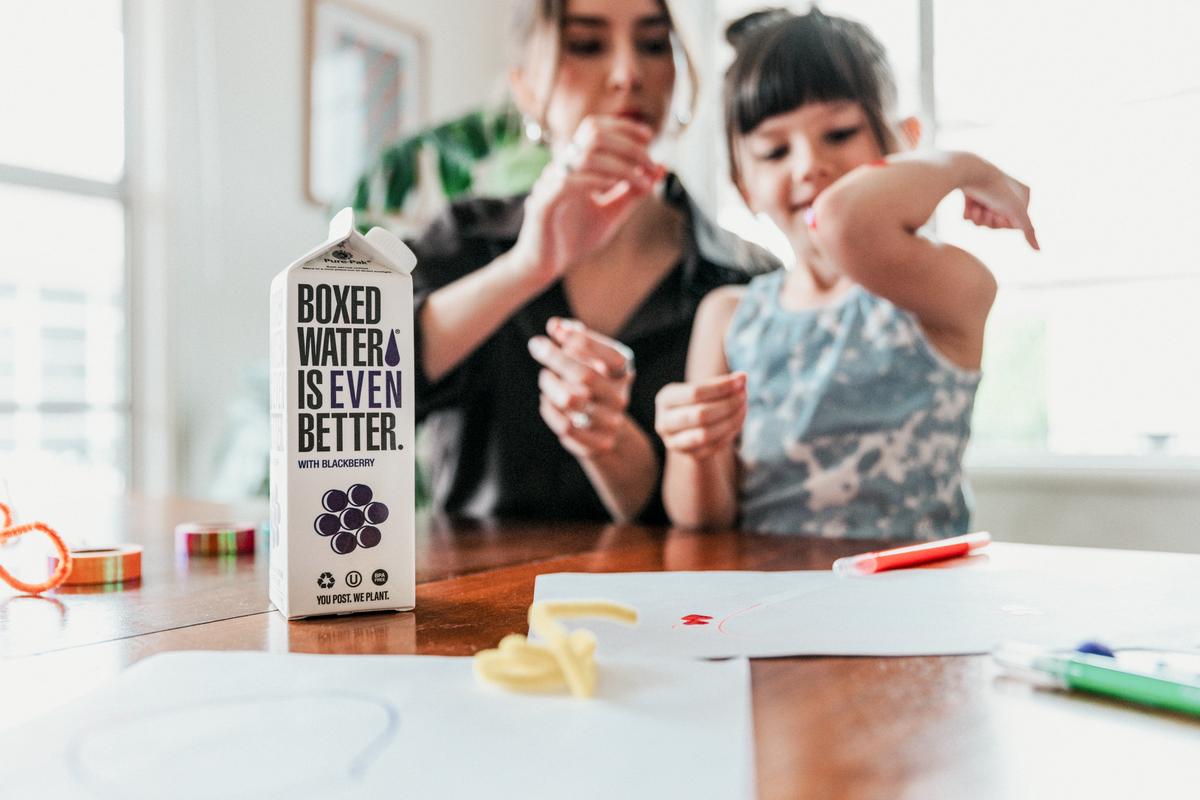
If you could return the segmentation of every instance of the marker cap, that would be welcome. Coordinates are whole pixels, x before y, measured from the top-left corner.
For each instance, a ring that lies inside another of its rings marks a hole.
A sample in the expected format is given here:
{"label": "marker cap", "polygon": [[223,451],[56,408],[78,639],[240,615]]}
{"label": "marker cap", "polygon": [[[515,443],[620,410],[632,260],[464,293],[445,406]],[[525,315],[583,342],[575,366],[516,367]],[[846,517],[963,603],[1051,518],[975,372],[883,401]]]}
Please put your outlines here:
{"label": "marker cap", "polygon": [[836,559],[832,566],[834,574],[843,577],[849,577],[873,574],[877,569],[877,559],[873,553],[869,553]]}
{"label": "marker cap", "polygon": [[1055,669],[1052,660],[1048,659],[1045,648],[1030,644],[1018,642],[1005,642],[995,648],[992,655],[997,664],[1012,676],[1033,684],[1050,687],[1061,688],[1065,685],[1060,676],[1059,670]]}

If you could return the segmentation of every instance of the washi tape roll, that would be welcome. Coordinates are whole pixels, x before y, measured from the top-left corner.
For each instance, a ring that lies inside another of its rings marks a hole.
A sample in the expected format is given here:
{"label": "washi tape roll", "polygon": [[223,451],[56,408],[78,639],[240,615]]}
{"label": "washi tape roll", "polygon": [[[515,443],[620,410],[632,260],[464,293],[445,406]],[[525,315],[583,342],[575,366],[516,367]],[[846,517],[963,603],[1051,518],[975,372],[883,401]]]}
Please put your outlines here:
{"label": "washi tape roll", "polygon": [[[123,545],[115,547],[96,547],[71,549],[73,567],[63,585],[73,586],[117,583],[141,579],[142,546],[138,545]],[[57,568],[58,558],[50,555],[49,564],[52,571]]]}
{"label": "washi tape roll", "polygon": [[176,549],[178,553],[185,553],[190,556],[212,556],[250,554],[255,552],[257,526],[246,523],[206,523],[188,522],[176,525]]}

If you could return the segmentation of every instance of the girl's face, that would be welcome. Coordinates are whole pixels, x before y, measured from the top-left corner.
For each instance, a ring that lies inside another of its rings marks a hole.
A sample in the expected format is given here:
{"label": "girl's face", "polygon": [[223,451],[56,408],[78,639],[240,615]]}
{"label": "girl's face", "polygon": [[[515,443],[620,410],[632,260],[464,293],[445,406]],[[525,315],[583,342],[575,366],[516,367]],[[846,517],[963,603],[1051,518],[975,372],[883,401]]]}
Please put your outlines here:
{"label": "girl's face", "polygon": [[669,107],[675,79],[670,23],[656,0],[570,0],[567,5],[559,40],[560,59],[547,102],[544,94],[549,72],[553,67],[548,58],[532,55],[528,64],[513,75],[517,98],[525,112],[536,117],[545,109],[545,122],[552,143],[568,142],[581,121],[589,115],[615,115],[638,121],[660,132]]}
{"label": "girl's face", "polygon": [[736,142],[739,171],[738,188],[750,209],[756,213],[765,213],[785,234],[798,252],[808,247],[808,229],[805,213],[820,193],[845,174],[884,155],[873,133],[866,114],[859,103],[847,100],[808,103],[791,111],[768,118]]}

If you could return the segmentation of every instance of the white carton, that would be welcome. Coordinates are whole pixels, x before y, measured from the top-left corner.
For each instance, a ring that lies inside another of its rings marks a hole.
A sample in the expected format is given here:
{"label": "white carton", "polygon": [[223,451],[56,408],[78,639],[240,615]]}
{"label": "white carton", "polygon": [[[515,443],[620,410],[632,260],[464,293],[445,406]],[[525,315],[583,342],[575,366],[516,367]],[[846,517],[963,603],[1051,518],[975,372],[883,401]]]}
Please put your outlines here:
{"label": "white carton", "polygon": [[270,307],[270,382],[272,441],[270,461],[271,540],[270,545],[270,599],[287,618],[366,611],[411,609],[415,606],[414,513],[413,292],[410,274],[416,258],[397,237],[378,227],[363,235],[355,229],[353,211],[347,207],[332,220],[328,240],[278,274],[272,281]]}

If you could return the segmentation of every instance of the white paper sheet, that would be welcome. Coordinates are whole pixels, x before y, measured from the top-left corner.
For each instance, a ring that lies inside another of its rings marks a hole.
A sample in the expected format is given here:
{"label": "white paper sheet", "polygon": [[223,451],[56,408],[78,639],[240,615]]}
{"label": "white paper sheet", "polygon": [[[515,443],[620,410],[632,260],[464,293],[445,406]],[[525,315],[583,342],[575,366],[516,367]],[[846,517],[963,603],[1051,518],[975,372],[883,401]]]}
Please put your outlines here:
{"label": "white paper sheet", "polygon": [[860,578],[840,578],[827,571],[753,572],[681,572],[539,575],[534,599],[598,598],[629,604],[639,610],[639,624],[633,628],[597,620],[588,624],[605,652],[639,656],[762,657],[797,655],[947,655],[985,653],[1001,642],[1013,640],[1069,649],[1090,638],[1121,646],[1200,647],[1200,556],[993,544],[997,554],[1034,553],[1038,558],[973,559],[951,568],[898,570]]}
{"label": "white paper sheet", "polygon": [[5,796],[92,798],[210,798],[258,800],[273,798],[749,798],[753,796],[753,749],[748,662],[744,660],[711,663],[681,660],[601,660],[597,698],[583,701],[564,695],[517,695],[475,682],[470,658],[406,656],[322,656],[251,653],[175,653],[152,657],[125,671],[105,689],[0,740],[0,782]]}

